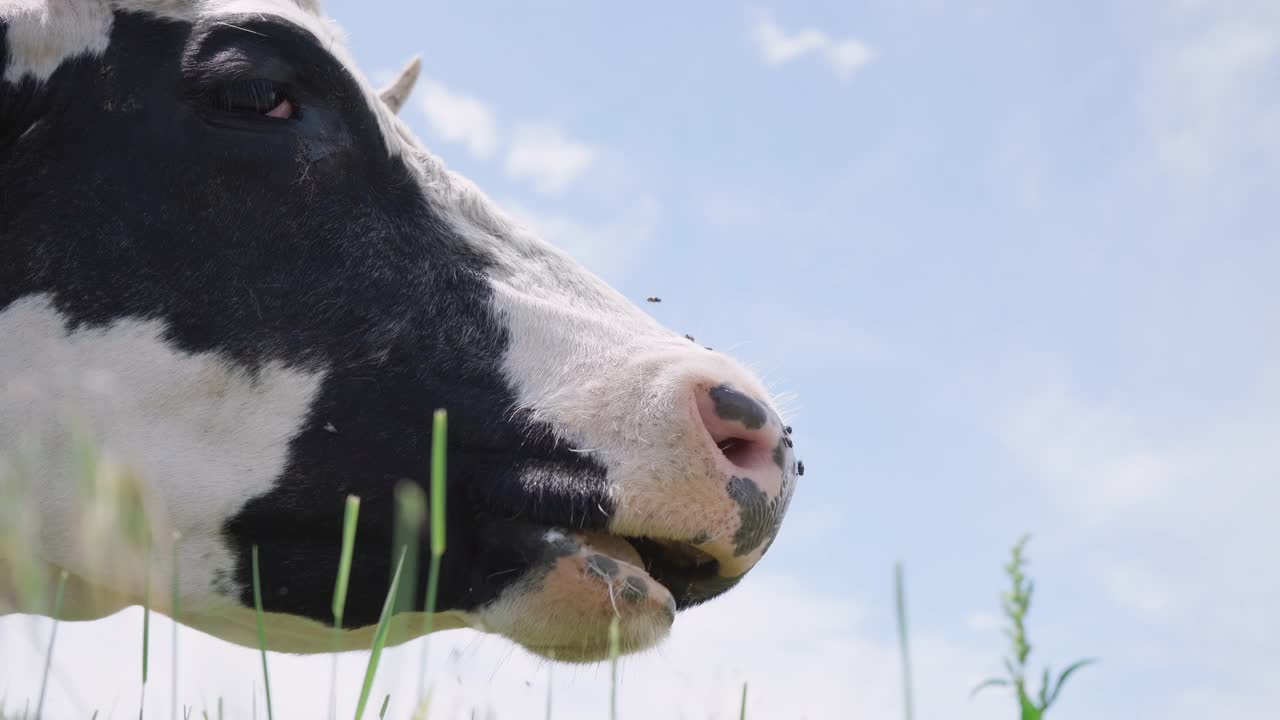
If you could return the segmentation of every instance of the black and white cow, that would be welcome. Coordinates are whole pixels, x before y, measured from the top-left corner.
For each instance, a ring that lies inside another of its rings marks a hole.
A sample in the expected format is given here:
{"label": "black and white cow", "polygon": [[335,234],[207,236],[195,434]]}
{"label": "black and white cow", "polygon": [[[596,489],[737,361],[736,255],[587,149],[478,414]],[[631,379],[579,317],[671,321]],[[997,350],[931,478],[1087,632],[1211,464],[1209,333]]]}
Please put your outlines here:
{"label": "black and white cow", "polygon": [[[605,653],[608,623],[618,615],[624,652],[647,648],[666,635],[676,612],[733,587],[769,548],[787,506],[798,474],[790,437],[761,382],[739,365],[662,326],[562,253],[512,222],[467,181],[447,171],[394,115],[413,80],[406,76],[380,98],[355,68],[334,25],[306,0],[0,0],[0,475],[6,476],[8,530],[47,572],[71,574],[64,616],[90,619],[140,601],[166,567],[176,566],[182,621],[234,642],[253,644],[251,548],[258,545],[270,645],[289,652],[330,650],[331,605],[345,497],[363,498],[343,646],[366,647],[390,579],[394,489],[402,482],[426,482],[434,409],[449,411],[448,548],[443,563],[436,628],[466,626],[499,633],[538,653],[588,661]],[[135,480],[152,514],[146,576],[104,560],[116,553],[86,529],[106,523],[90,503],[104,466]],[[49,611],[22,605],[12,541],[7,560],[0,557],[0,600],[12,611]],[[420,620],[398,615],[392,642],[417,635]],[[85,471],[81,446],[97,448],[101,460]]]}

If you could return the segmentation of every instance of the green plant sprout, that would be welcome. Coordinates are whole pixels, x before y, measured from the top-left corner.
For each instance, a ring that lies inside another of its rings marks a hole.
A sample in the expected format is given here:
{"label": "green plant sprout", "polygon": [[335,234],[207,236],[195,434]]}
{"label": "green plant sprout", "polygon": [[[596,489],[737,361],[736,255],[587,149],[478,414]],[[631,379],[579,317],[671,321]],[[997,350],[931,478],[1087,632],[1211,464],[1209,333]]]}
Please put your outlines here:
{"label": "green plant sprout", "polygon": [[1032,647],[1027,636],[1025,623],[1033,595],[1034,583],[1025,576],[1024,569],[1027,562],[1023,552],[1030,537],[1024,534],[1012,547],[1011,559],[1004,569],[1011,582],[1011,590],[1002,596],[1003,611],[1010,624],[1005,631],[1011,642],[1011,655],[1003,659],[1008,676],[988,678],[973,689],[971,696],[989,687],[1009,687],[1014,690],[1020,709],[1020,720],[1040,720],[1057,699],[1066,680],[1078,669],[1094,663],[1097,659],[1089,658],[1078,660],[1065,668],[1051,684],[1050,680],[1051,672],[1048,666],[1043,669],[1039,691],[1033,694],[1028,688],[1026,679],[1027,663]]}

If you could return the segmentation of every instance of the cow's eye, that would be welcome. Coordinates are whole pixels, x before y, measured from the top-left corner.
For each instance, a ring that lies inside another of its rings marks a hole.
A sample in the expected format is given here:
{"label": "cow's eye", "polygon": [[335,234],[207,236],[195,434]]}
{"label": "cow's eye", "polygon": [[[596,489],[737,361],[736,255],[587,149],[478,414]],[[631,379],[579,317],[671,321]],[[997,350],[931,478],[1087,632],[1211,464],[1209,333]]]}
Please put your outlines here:
{"label": "cow's eye", "polygon": [[234,80],[212,90],[211,99],[214,106],[220,110],[239,113],[250,113],[273,118],[288,119],[296,113],[296,107],[275,82],[263,79]]}

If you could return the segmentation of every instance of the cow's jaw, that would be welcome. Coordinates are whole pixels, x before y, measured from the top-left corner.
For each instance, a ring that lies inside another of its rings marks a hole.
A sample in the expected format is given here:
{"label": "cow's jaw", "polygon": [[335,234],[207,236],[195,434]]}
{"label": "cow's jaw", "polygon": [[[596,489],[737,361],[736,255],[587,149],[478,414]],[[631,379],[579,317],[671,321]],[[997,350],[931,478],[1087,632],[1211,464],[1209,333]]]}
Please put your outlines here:
{"label": "cow's jaw", "polygon": [[772,542],[790,500],[798,470],[789,431],[760,382],[738,364],[664,328],[568,258],[544,245],[521,249],[544,273],[495,274],[495,303],[511,337],[503,371],[522,408],[554,430],[560,441],[606,468],[604,522],[600,532],[575,532],[572,525],[544,527],[543,574],[536,583],[516,583],[479,615],[485,623],[536,652],[562,659],[597,659],[607,652],[608,624],[616,617],[623,652],[647,648],[665,636],[677,610],[706,601],[731,588],[759,561]]}

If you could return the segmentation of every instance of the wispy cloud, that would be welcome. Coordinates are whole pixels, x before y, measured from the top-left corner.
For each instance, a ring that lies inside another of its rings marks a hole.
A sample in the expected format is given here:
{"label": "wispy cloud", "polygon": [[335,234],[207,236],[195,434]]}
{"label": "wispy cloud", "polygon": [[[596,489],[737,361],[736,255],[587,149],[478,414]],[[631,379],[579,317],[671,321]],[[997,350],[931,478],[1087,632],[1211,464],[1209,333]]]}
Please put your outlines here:
{"label": "wispy cloud", "polygon": [[445,141],[464,144],[472,154],[482,158],[492,157],[498,147],[499,139],[495,115],[488,105],[473,97],[452,91],[439,82],[429,78],[421,78],[417,92],[421,94],[419,104],[427,119],[430,129]]}
{"label": "wispy cloud", "polygon": [[597,158],[597,150],[590,145],[568,138],[556,127],[549,125],[525,125],[516,130],[506,156],[504,168],[507,175],[513,178],[530,180],[539,192],[551,194],[560,192],[589,169]]}
{"label": "wispy cloud", "polygon": [[751,37],[766,64],[773,66],[782,65],[811,54],[820,56],[842,79],[848,79],[872,58],[872,52],[864,43],[852,38],[838,39],[817,28],[806,28],[788,33],[768,14],[761,12],[755,15]]}
{"label": "wispy cloud", "polygon": [[1280,72],[1280,13],[1240,3],[1189,7],[1180,17],[1189,29],[1179,40],[1156,52],[1151,59],[1142,96],[1160,163],[1169,174],[1183,182],[1198,184],[1217,174],[1223,166],[1261,152],[1280,160],[1280,102],[1274,92],[1275,78]]}
{"label": "wispy cloud", "polygon": [[1179,481],[1184,466],[1172,451],[1151,447],[1139,433],[1136,420],[1121,408],[1093,406],[1082,401],[1063,385],[1054,383],[1024,397],[1005,419],[1002,428],[1004,439],[1019,461],[1030,468],[1045,482],[1050,490],[1092,522],[1103,521],[1118,512],[1149,504],[1165,497]]}
{"label": "wispy cloud", "polygon": [[545,194],[560,193],[592,168],[600,153],[598,148],[569,136],[557,126],[549,123],[522,123],[512,131],[502,131],[495,112],[489,104],[473,96],[450,89],[438,80],[423,77],[417,90],[420,97],[418,103],[426,118],[430,133],[446,142],[461,144],[473,155],[481,159],[491,159],[505,148],[502,167],[509,178],[530,182],[538,192]]}

